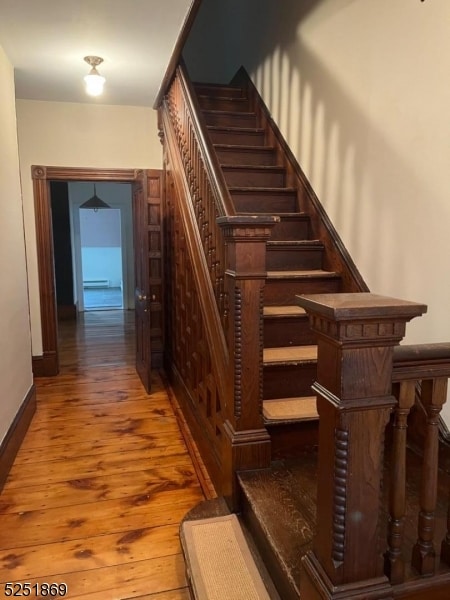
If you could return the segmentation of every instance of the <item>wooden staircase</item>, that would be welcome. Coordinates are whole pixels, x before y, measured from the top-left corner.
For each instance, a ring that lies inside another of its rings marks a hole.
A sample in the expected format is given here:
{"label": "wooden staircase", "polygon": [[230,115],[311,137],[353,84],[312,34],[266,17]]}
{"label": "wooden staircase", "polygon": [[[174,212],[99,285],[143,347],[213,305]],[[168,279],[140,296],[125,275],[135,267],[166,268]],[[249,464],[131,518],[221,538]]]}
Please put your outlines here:
{"label": "wooden staircase", "polygon": [[[168,372],[186,419],[220,497],[226,499],[224,514],[208,502],[201,514],[192,515],[195,521],[238,512],[257,563],[262,559],[272,581],[266,586],[271,598],[317,600],[321,599],[390,600],[397,598],[447,600],[450,587],[450,520],[447,473],[438,470],[437,416],[445,400],[450,367],[450,348],[414,347],[401,353],[402,367],[391,367],[407,322],[427,309],[416,303],[369,294],[365,284],[296,161],[245,72],[239,72],[230,86],[191,84],[182,64],[167,94],[160,116],[166,168],[166,239]],[[411,456],[406,433],[406,419],[421,436],[423,459]],[[188,576],[197,568],[184,538]],[[417,388],[424,393],[424,406],[414,413]],[[313,382],[320,414],[320,437],[315,396],[310,396]],[[273,582],[277,592],[269,592]]]}
{"label": "wooden staircase", "polygon": [[[303,448],[317,443],[315,434],[317,418],[315,398],[311,396],[311,386],[315,380],[317,353],[315,336],[310,329],[308,319],[303,309],[295,305],[295,296],[299,294],[356,291],[356,284],[347,285],[339,272],[329,268],[325,259],[326,246],[334,251],[334,243],[330,236],[320,238],[314,225],[307,192],[299,177],[294,177],[288,166],[284,151],[270,130],[271,123],[257,107],[259,98],[251,97],[247,86],[229,86],[196,84],[195,89],[206,127],[213,145],[237,214],[242,215],[277,215],[278,221],[267,244],[266,257],[267,273],[264,292],[264,373],[263,412],[266,426],[271,433],[272,457],[276,459],[294,455]],[[298,435],[300,428],[304,435]]]}

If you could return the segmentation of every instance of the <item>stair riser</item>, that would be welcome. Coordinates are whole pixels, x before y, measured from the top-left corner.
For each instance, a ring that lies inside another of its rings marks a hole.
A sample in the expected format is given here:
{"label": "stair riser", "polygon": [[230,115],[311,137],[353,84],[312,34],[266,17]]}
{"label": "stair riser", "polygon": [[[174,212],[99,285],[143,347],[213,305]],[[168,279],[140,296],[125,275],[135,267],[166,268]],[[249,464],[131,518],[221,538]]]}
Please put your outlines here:
{"label": "stair riser", "polygon": [[272,151],[264,150],[224,149],[220,148],[216,148],[216,152],[221,163],[226,164],[234,164],[239,165],[243,164],[248,165],[258,165],[271,166],[276,164],[276,154]]}
{"label": "stair riser", "polygon": [[274,280],[266,279],[266,283],[264,291],[264,301],[266,305],[291,305],[295,303],[295,296],[302,294],[336,293],[340,291],[340,279],[321,279],[315,278],[308,280]]}
{"label": "stair riser", "polygon": [[268,171],[253,169],[243,169],[223,168],[225,179],[229,186],[256,187],[283,187],[285,182],[285,171]]}
{"label": "stair riser", "polygon": [[273,461],[297,458],[306,450],[318,446],[318,432],[319,426],[318,421],[304,421],[294,424],[267,425],[271,441],[271,457]]}
{"label": "stair riser", "polygon": [[264,319],[264,347],[268,348],[288,346],[314,345],[318,342],[310,327],[308,317],[299,317],[267,318]]}
{"label": "stair riser", "polygon": [[205,112],[204,114],[207,125],[230,127],[240,127],[257,128],[257,123],[256,114],[252,113],[235,114],[231,113],[215,113]]}
{"label": "stair riser", "polygon": [[202,109],[211,110],[229,111],[248,112],[250,111],[249,103],[247,99],[243,98],[221,98],[202,96],[198,96],[199,104]]}
{"label": "stair riser", "polygon": [[237,192],[231,194],[235,205],[236,212],[261,213],[270,213],[274,214],[295,212],[297,209],[297,198],[295,193],[289,194],[275,194],[270,195],[266,194],[250,193],[241,193]]}
{"label": "stair riser", "polygon": [[316,364],[303,365],[268,366],[263,368],[263,399],[285,398],[311,395],[311,387],[316,378]]}
{"label": "stair riser", "polygon": [[195,84],[195,90],[198,96],[206,96],[225,97],[242,98],[244,95],[242,88],[227,86],[216,86],[209,84]]}
{"label": "stair riser", "polygon": [[254,131],[256,132],[246,131],[236,131],[218,130],[210,129],[209,132],[210,137],[213,143],[225,144],[248,145],[252,145],[256,146],[260,145],[264,145],[265,140],[265,136],[264,132]]}
{"label": "stair riser", "polygon": [[280,222],[275,225],[272,231],[271,240],[277,241],[286,240],[305,240],[310,238],[310,221],[308,217],[300,218],[284,218],[281,216]]}
{"label": "stair riser", "polygon": [[323,247],[303,248],[275,248],[268,246],[267,250],[266,259],[267,270],[293,270],[316,269],[321,269],[322,265]]}

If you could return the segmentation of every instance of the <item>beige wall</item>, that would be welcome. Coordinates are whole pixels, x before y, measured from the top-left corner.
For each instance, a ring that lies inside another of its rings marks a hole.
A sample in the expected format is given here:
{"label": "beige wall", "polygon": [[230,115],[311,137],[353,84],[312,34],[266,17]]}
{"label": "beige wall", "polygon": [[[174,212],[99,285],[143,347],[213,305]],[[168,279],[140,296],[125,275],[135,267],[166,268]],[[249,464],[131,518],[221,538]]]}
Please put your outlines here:
{"label": "beige wall", "polygon": [[42,344],[36,248],[35,223],[31,174],[31,165],[101,168],[151,168],[160,169],[162,165],[162,151],[157,132],[157,114],[152,108],[17,100],[17,111],[19,146],[23,194],[30,296],[30,306],[33,356],[42,354]]}
{"label": "beige wall", "polygon": [[0,313],[0,445],[15,416],[32,384],[30,331],[28,311],[28,297],[25,262],[25,252],[16,124],[13,69],[8,59],[0,47],[0,188],[0,221],[2,228],[0,239],[0,268],[1,278]]}
{"label": "beige wall", "polygon": [[[268,0],[248,0],[239,15],[239,1],[220,3],[215,0],[204,0],[203,13],[186,50],[186,60],[195,79],[229,79],[241,63],[247,68],[369,286],[373,292],[424,302],[428,305],[428,314],[408,325],[406,341],[410,343],[450,341],[450,281],[448,260],[450,255],[450,88],[448,81],[450,70],[450,1],[438,0],[423,3],[409,0],[284,0],[281,4]],[[219,52],[223,31],[234,31],[232,43],[222,45],[224,57],[221,69],[212,70],[201,57],[210,55],[212,51],[205,47],[201,35],[207,21],[208,39],[215,40]],[[235,21],[246,35],[236,35]],[[211,25],[219,22],[219,32]],[[213,14],[220,12],[216,22]]]}

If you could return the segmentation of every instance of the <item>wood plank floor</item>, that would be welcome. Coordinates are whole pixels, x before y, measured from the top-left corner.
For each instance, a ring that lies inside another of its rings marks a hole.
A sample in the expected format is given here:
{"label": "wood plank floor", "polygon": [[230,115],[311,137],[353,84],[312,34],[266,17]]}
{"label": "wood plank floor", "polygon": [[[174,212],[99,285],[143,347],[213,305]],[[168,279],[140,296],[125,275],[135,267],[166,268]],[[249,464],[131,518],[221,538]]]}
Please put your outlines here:
{"label": "wood plank floor", "polygon": [[134,314],[129,311],[100,311],[85,313],[76,326],[67,322],[60,325],[60,352],[61,374],[55,378],[37,379],[38,409],[0,497],[0,599],[6,582],[65,583],[68,587],[67,598],[110,599],[143,598],[154,600],[185,600],[189,598],[178,534],[179,523],[185,513],[204,498],[193,464],[188,453],[166,390],[158,374],[154,372],[152,394],[147,396],[134,370]]}

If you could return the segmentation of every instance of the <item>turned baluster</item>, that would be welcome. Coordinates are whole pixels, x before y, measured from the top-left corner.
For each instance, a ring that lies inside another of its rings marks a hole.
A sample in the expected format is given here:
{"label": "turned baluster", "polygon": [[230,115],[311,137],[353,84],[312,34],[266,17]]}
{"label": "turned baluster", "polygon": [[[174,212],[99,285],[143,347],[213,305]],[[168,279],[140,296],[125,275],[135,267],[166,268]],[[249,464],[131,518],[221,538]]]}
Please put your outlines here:
{"label": "turned baluster", "polygon": [[450,487],[449,489],[449,503],[447,515],[447,533],[441,545],[441,560],[450,566]]}
{"label": "turned baluster", "polygon": [[446,399],[447,385],[447,378],[422,381],[422,402],[427,414],[427,421],[422,470],[422,475],[420,497],[420,509],[418,525],[418,539],[413,549],[412,558],[412,566],[423,575],[432,575],[435,571],[435,550],[434,546],[435,512],[437,498],[439,437],[439,414]]}
{"label": "turned baluster", "polygon": [[395,386],[395,392],[398,402],[395,412],[393,428],[392,459],[390,474],[389,506],[390,516],[388,531],[388,549],[385,555],[385,573],[393,584],[403,583],[405,567],[402,548],[406,507],[406,455],[407,419],[415,400],[415,381],[405,381]]}

